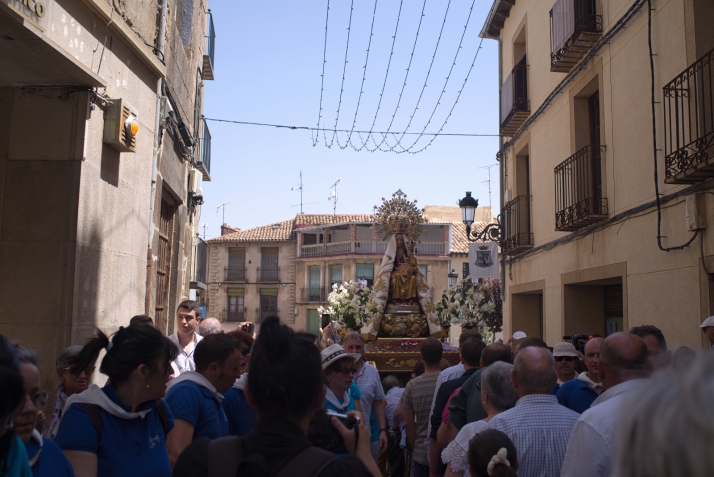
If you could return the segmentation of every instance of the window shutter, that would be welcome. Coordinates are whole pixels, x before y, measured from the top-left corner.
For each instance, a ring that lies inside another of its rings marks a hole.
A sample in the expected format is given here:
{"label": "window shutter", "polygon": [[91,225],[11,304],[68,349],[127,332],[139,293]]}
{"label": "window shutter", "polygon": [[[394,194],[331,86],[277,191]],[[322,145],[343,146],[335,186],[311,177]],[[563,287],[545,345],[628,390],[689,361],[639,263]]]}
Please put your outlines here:
{"label": "window shutter", "polygon": [[333,283],[337,283],[341,284],[343,281],[342,266],[341,264],[339,265],[331,265],[330,268],[330,282]]}
{"label": "window shutter", "polygon": [[244,289],[240,289],[230,288],[227,291],[227,295],[229,296],[242,297],[244,296]]}
{"label": "window shutter", "polygon": [[312,334],[319,335],[320,316],[317,310],[308,310],[307,331]]}
{"label": "window shutter", "polygon": [[368,280],[374,279],[374,264],[361,264],[357,263],[357,272],[356,274],[358,278],[364,277]]}
{"label": "window shutter", "polygon": [[260,295],[263,296],[278,296],[278,289],[261,289],[260,291]]}

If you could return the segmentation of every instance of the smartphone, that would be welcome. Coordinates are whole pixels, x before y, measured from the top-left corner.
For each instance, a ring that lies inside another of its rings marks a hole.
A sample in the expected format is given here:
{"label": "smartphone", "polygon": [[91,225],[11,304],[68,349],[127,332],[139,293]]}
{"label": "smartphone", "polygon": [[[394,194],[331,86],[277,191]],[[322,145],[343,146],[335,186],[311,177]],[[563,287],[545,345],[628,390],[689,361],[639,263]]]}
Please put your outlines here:
{"label": "smartphone", "polygon": [[255,329],[255,327],[254,323],[248,322],[249,323],[245,323],[241,326],[241,330],[252,335]]}
{"label": "smartphone", "polygon": [[331,315],[327,313],[323,314],[322,315],[321,328],[326,328],[331,322]]}

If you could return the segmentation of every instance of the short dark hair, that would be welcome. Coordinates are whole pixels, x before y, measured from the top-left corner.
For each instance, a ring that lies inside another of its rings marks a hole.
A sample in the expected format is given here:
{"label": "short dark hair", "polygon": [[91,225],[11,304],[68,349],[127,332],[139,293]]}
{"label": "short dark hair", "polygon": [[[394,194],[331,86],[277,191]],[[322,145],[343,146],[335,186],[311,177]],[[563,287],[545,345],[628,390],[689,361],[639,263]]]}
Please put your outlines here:
{"label": "short dark hair", "polygon": [[473,367],[478,367],[482,356],[482,352],[486,347],[485,343],[480,339],[474,338],[470,338],[461,343],[461,355],[466,365]]}
{"label": "short dark hair", "polygon": [[418,361],[415,365],[413,370],[413,374],[417,377],[425,373],[425,365],[423,361]]}
{"label": "short dark hair", "polygon": [[[334,372],[339,371],[344,365],[344,363],[348,363],[354,367],[354,361],[350,356],[346,356],[343,358],[337,359],[328,365],[323,371],[324,375]],[[324,382],[327,384],[327,381]]]}
{"label": "short dark hair", "polygon": [[485,347],[481,354],[481,364],[484,368],[494,363],[499,361],[507,363],[512,363],[512,354],[510,349],[506,346],[500,343],[492,343]]}
{"label": "short dark hair", "polygon": [[137,367],[142,364],[146,365],[154,372],[158,372],[157,364],[163,364],[167,370],[171,362],[175,359],[179,351],[177,346],[154,327],[134,324],[127,327],[121,326],[117,332],[113,334],[111,340],[99,329],[94,337],[89,339],[77,356],[69,358],[70,368],[70,373],[78,374],[94,365],[101,350],[106,349],[111,342],[111,347],[106,353],[102,361],[99,371],[108,376],[115,385],[126,381]]}
{"label": "short dark hair", "polygon": [[[468,452],[468,461],[470,469],[474,472],[474,477],[508,477],[517,475],[515,469],[517,466],[517,452],[515,446],[508,436],[501,431],[494,429],[488,429],[476,434],[469,443]],[[488,467],[492,459],[501,449],[506,449],[506,457],[509,465],[501,464],[495,464],[489,473]]]}
{"label": "short dark hair", "polygon": [[519,351],[528,347],[548,348],[547,344],[540,338],[536,337],[526,337],[518,346]]}
{"label": "short dark hair", "polygon": [[130,320],[130,325],[139,324],[152,326],[154,325],[153,320],[150,316],[143,314],[139,315],[137,315],[133,316]]}
{"label": "short dark hair", "polygon": [[251,354],[250,372],[248,376],[249,389],[259,416],[290,417],[295,418],[304,416],[313,409],[314,401],[322,391],[322,367],[319,350],[314,344],[314,335],[303,333],[296,334],[292,329],[280,323],[279,317],[271,316],[264,320],[260,329],[260,333],[255,341]]}
{"label": "short dark hair", "polygon": [[478,338],[476,339],[482,340],[482,336],[481,336],[480,332],[474,329],[470,329],[462,331],[459,337],[459,346],[463,345],[463,344],[467,339],[474,338]]}
{"label": "short dark hair", "polygon": [[197,344],[194,353],[194,359],[197,372],[205,371],[213,363],[217,363],[221,366],[232,355],[234,351],[239,351],[243,349],[244,345],[236,339],[221,333],[206,336]]}
{"label": "short dark hair", "polygon": [[660,329],[652,325],[642,325],[630,328],[629,332],[638,336],[643,339],[647,336],[654,336],[657,340],[661,349],[666,352],[667,348],[667,344],[664,335]]}
{"label": "short dark hair", "polygon": [[190,311],[194,311],[196,315],[196,316],[199,320],[201,317],[200,310],[199,306],[197,302],[193,300],[184,300],[178,305],[177,310],[177,311],[182,308]]}
{"label": "short dark hair", "polygon": [[420,348],[420,352],[426,365],[438,366],[443,355],[443,350],[442,343],[434,337],[428,337],[422,341]]}
{"label": "short dark hair", "polygon": [[20,363],[31,364],[38,367],[38,358],[37,353],[33,350],[27,348],[20,345],[15,345],[15,351],[17,355],[18,359]]}

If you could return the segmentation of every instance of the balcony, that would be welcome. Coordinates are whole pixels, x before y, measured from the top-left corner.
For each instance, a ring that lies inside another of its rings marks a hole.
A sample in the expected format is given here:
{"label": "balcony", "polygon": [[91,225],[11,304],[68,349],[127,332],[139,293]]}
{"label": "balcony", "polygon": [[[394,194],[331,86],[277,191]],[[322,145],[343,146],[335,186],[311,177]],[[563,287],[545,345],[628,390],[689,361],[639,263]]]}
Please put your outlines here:
{"label": "balcony", "polygon": [[245,318],[245,313],[244,309],[240,311],[231,311],[223,310],[222,314],[222,318],[224,322],[242,322],[246,321]]}
{"label": "balcony", "polygon": [[205,120],[202,120],[202,135],[199,141],[200,149],[196,164],[196,168],[202,172],[204,181],[210,181],[211,146],[211,135],[209,129]]}
{"label": "balcony", "polygon": [[551,29],[551,72],[568,72],[583,58],[602,35],[603,28],[602,21],[602,15],[597,15],[597,0],[557,0],[550,13]]}
{"label": "balcony", "polygon": [[534,247],[534,242],[531,224],[530,212],[531,196],[519,196],[504,205],[502,213],[502,222],[504,233],[504,237],[501,243],[501,249],[505,255],[516,255]]}
{"label": "balcony", "polygon": [[[383,255],[386,251],[389,242],[373,241],[364,241],[360,242],[350,241],[345,242],[337,242],[322,244],[302,245],[300,248],[300,258],[318,257],[336,255],[361,254],[372,254]],[[425,242],[416,245],[415,250],[415,255],[443,255],[447,254],[447,244],[444,242]]]}
{"label": "balcony", "polygon": [[331,290],[326,287],[301,287],[301,293],[300,297],[302,302],[312,302],[321,303],[326,302],[327,296]]}
{"label": "balcony", "polygon": [[224,268],[225,274],[225,282],[246,282],[246,268],[244,267],[242,268]]}
{"label": "balcony", "polygon": [[689,67],[663,88],[665,120],[665,182],[672,184],[689,184],[699,182],[714,177],[714,83],[713,76],[714,50],[711,50]]}
{"label": "balcony", "polygon": [[563,162],[555,167],[556,226],[557,231],[574,231],[605,219],[608,217],[608,201],[602,194],[602,181],[601,162],[602,154],[605,150],[605,146],[585,146]]}
{"label": "balcony", "polygon": [[522,64],[517,65],[508,76],[501,89],[501,121],[500,130],[502,135],[509,136],[513,136],[519,129],[530,115],[530,103],[528,98],[527,79],[527,66],[523,60]]}
{"label": "balcony", "polygon": [[208,10],[208,27],[206,53],[203,57],[203,67],[202,76],[204,80],[214,80],[215,42],[215,30],[211,12]]}
{"label": "balcony", "polygon": [[280,268],[276,267],[264,268],[258,267],[257,272],[258,282],[264,282],[262,283],[271,282],[279,282],[279,272]]}
{"label": "balcony", "polygon": [[199,237],[198,240],[195,251],[196,256],[195,260],[194,280],[190,281],[189,288],[192,289],[207,289],[206,282],[207,284],[207,263],[208,247],[205,241]]}

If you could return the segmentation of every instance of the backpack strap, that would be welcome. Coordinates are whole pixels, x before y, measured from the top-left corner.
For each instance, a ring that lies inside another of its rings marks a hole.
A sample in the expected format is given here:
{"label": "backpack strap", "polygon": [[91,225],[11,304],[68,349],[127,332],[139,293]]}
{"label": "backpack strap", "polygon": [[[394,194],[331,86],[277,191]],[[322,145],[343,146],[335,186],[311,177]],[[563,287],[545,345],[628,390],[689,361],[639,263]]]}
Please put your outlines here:
{"label": "backpack strap", "polygon": [[100,411],[99,406],[95,404],[87,403],[82,403],[80,404],[87,412],[91,420],[93,426],[97,434],[97,443],[101,442],[102,430],[102,423]]}
{"label": "backpack strap", "polygon": [[275,477],[309,476],[312,477],[317,476],[329,465],[338,459],[335,454],[318,447],[310,446],[300,452],[296,455],[281,469],[275,474]]}
{"label": "backpack strap", "polygon": [[165,434],[165,437],[168,436],[169,431],[168,416],[166,407],[165,403],[163,399],[157,399],[155,403],[155,408],[159,415],[161,424]]}

